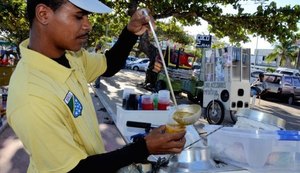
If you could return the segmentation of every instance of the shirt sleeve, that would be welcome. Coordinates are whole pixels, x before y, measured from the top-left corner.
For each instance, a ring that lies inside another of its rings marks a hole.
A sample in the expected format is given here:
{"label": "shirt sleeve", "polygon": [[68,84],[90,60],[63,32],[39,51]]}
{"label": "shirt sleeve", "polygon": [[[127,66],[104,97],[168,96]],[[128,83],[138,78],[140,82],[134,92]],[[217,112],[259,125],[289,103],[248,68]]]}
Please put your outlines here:
{"label": "shirt sleeve", "polygon": [[127,57],[135,44],[138,38],[139,37],[129,31],[128,30],[126,26],[122,31],[119,37],[119,38],[112,48],[105,53],[105,54],[107,61],[107,69],[104,74],[101,75],[107,77],[108,77],[112,76],[120,70],[125,65]]}
{"label": "shirt sleeve", "polygon": [[122,148],[111,152],[90,156],[85,159],[81,160],[79,163],[75,168],[70,171],[70,173],[74,173],[87,172],[92,173],[105,172],[109,173],[111,172],[115,172],[121,168],[129,165],[133,163],[141,163],[145,161],[149,155],[148,149],[147,149],[145,140],[141,138],[141,139],[134,143],[129,144]]}
{"label": "shirt sleeve", "polygon": [[93,81],[99,76],[104,73],[107,69],[107,63],[105,55],[100,53],[92,53],[82,49],[81,52],[82,53],[78,56],[82,56],[82,59],[83,67],[85,70],[85,74],[86,78],[89,83]]}

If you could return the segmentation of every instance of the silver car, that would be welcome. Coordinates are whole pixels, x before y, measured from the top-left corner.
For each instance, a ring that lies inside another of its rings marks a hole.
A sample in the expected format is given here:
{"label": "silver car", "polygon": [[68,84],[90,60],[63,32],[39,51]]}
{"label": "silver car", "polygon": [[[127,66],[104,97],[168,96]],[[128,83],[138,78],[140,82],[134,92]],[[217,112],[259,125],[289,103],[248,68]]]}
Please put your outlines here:
{"label": "silver car", "polygon": [[130,69],[138,71],[146,71],[148,68],[150,61],[147,57],[147,59],[145,58],[141,59],[140,59],[130,64]]}
{"label": "silver car", "polygon": [[125,68],[128,68],[126,69],[130,68],[130,64],[132,64],[132,63],[137,61],[138,59],[139,61],[139,58],[132,56],[128,56],[126,60]]}
{"label": "silver car", "polygon": [[282,100],[289,104],[293,104],[295,100],[300,100],[300,77],[298,76],[292,76],[276,73],[264,73],[265,77],[264,79],[267,84],[268,88],[268,92],[265,93],[266,97],[270,97]]}

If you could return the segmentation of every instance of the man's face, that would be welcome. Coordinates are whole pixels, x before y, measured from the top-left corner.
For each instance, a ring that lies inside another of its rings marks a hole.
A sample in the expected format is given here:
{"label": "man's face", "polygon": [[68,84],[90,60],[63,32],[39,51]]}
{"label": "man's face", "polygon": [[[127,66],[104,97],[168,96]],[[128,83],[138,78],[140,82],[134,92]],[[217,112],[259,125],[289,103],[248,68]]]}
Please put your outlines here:
{"label": "man's face", "polygon": [[71,3],[67,2],[54,12],[49,23],[47,31],[54,47],[55,48],[61,50],[67,50],[78,51],[86,43],[88,38],[88,34],[91,30],[91,25],[88,19],[88,13],[83,10],[78,8]]}

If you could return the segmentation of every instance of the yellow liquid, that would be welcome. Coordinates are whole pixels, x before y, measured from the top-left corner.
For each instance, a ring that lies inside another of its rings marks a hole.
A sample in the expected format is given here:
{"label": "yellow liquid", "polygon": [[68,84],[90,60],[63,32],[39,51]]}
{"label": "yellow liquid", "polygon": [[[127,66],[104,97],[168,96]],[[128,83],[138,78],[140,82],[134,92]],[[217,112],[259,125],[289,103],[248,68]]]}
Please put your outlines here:
{"label": "yellow liquid", "polygon": [[184,126],[177,124],[166,124],[166,132],[169,133],[177,133],[185,130],[185,126]]}
{"label": "yellow liquid", "polygon": [[184,118],[188,117],[193,115],[193,113],[180,111],[176,111],[173,115],[173,119],[181,125],[188,125],[191,123],[184,121]]}

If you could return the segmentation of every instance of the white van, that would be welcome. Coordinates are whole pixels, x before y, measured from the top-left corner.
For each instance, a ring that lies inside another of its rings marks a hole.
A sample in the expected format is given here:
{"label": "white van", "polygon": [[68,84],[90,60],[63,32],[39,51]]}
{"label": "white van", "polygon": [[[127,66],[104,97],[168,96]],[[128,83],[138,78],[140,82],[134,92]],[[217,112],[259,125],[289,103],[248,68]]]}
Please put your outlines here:
{"label": "white van", "polygon": [[299,70],[295,69],[287,68],[280,67],[278,68],[277,68],[275,72],[278,73],[286,75],[295,76],[300,76],[300,74]]}

